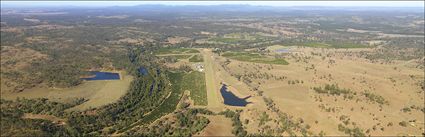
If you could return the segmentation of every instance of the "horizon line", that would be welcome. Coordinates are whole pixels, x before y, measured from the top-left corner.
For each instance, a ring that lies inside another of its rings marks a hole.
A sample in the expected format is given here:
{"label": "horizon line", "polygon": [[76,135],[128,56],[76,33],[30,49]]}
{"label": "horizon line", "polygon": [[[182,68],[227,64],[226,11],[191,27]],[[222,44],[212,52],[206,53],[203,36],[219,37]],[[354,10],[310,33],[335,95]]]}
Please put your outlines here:
{"label": "horizon line", "polygon": [[234,5],[256,6],[269,7],[357,7],[355,8],[364,7],[374,7],[397,8],[424,8],[424,1],[167,1],[104,1],[1,1],[1,8],[26,7],[62,7],[66,6],[79,7],[128,7],[133,6],[152,5],[175,6],[211,6]]}
{"label": "horizon line", "polygon": [[425,8],[424,6],[373,6],[332,6],[312,5],[308,5],[286,6],[282,5],[276,6],[264,5],[260,5],[240,4],[226,4],[206,5],[195,5],[190,4],[186,5],[178,5],[158,4],[148,4],[128,5],[3,5],[2,3],[1,8],[16,8],[20,7],[24,8],[31,7],[37,8],[36,7],[42,8],[43,7],[69,7],[90,8],[98,8],[119,7],[125,7],[146,6],[168,6],[173,7],[194,6],[244,6],[265,7],[276,7],[274,8],[281,7],[317,7],[322,8],[320,7],[327,8]]}

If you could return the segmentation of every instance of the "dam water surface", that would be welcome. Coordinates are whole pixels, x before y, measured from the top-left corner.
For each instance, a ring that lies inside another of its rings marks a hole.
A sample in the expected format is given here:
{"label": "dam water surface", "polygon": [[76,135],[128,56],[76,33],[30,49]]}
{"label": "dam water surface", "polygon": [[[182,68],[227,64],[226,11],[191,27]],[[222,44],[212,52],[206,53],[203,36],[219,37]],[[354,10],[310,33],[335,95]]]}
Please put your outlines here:
{"label": "dam water surface", "polygon": [[80,79],[91,81],[92,80],[120,80],[120,76],[119,73],[107,72],[93,71],[88,72],[92,75],[94,75],[93,77],[83,78]]}
{"label": "dam water surface", "polygon": [[243,106],[243,107],[250,103],[251,102],[247,102],[246,99],[248,99],[250,96],[244,98],[240,98],[235,95],[230,91],[228,91],[227,86],[228,85],[223,84],[220,90],[220,92],[224,99],[224,104],[231,106]]}

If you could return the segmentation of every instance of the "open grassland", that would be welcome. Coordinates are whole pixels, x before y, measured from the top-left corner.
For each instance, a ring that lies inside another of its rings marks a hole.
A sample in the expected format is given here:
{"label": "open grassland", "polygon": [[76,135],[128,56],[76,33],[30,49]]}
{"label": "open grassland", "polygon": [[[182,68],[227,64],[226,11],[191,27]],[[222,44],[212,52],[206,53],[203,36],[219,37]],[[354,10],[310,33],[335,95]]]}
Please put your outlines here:
{"label": "open grassland", "polygon": [[361,44],[352,43],[336,42],[307,42],[303,43],[290,43],[286,45],[293,46],[301,46],[317,48],[368,48],[368,46]]}
{"label": "open grassland", "polygon": [[208,104],[207,100],[207,96],[205,78],[205,74],[197,71],[194,71],[184,75],[182,81],[181,82],[182,87],[180,87],[184,90],[189,90],[190,92],[190,98],[193,100],[195,105],[198,105],[205,106]]}
{"label": "open grassland", "polygon": [[189,59],[189,62],[202,62],[203,60],[201,56],[199,55],[199,51],[195,49],[181,48],[161,48],[163,49],[156,50],[155,53],[157,57],[166,58],[174,58],[178,60],[184,60]]}
{"label": "open grassland", "polygon": [[219,84],[216,78],[214,66],[213,55],[210,49],[203,49],[201,52],[203,56],[204,60],[205,76],[206,87],[208,102],[208,107],[211,108],[218,108],[222,105],[221,96],[219,92]]}
{"label": "open grassland", "polygon": [[263,56],[259,54],[254,53],[238,52],[226,52],[221,55],[223,56],[232,59],[233,59],[241,61],[252,62],[257,63],[272,64],[283,65],[287,65],[289,64],[286,60],[282,59],[274,58]]}
{"label": "open grassland", "polygon": [[[298,48],[296,53],[288,53],[287,58],[292,64],[286,65],[258,64],[234,60],[223,66],[228,73],[250,87],[262,92],[263,96],[270,98],[275,102],[270,106],[275,106],[281,111],[288,114],[299,123],[304,123],[312,133],[317,135],[321,133],[332,136],[337,136],[353,134],[359,134],[380,136],[399,135],[419,135],[423,133],[424,128],[423,124],[425,111],[422,85],[424,76],[423,70],[406,64],[406,61],[395,61],[391,63],[376,63],[357,56],[357,49],[342,50],[334,49]],[[262,113],[256,113],[246,108],[241,115],[242,119],[250,117],[259,117],[258,121],[250,119],[247,129],[249,133],[261,131],[273,133],[278,133],[272,130],[280,128],[279,124],[272,121],[261,120]],[[266,111],[270,119],[276,119],[277,117]],[[220,64],[225,64],[223,59]],[[260,106],[254,109],[261,109]]]}
{"label": "open grassland", "polygon": [[189,62],[203,62],[204,61],[202,56],[200,55],[196,55],[192,56],[189,60]]}
{"label": "open grassland", "polygon": [[199,53],[199,51],[195,49],[181,48],[162,48],[155,51],[156,56],[157,55],[166,54],[186,54],[195,53]]}
{"label": "open grassland", "polygon": [[[263,129],[258,125],[259,121],[257,118],[260,117],[259,112],[265,112],[270,113],[270,118],[275,119],[280,119],[276,114],[272,115],[271,109],[267,108],[266,103],[264,103],[262,97],[257,95],[257,93],[253,91],[253,89],[242,81],[238,80],[234,75],[230,74],[224,64],[227,62],[227,59],[223,57],[216,54],[212,54],[211,50],[204,50],[204,54],[207,59],[205,63],[207,67],[205,72],[207,73],[209,69],[208,65],[211,65],[212,75],[215,75],[211,77],[217,84],[221,83],[225,83],[228,87],[229,92],[230,91],[238,97],[241,98],[250,97],[246,100],[251,103],[244,107],[229,106],[223,104],[223,99],[217,89],[216,95],[220,96],[217,99],[208,97],[213,101],[219,101],[219,105],[215,107],[209,107],[210,110],[217,110],[222,111],[226,109],[237,110],[244,110],[241,114],[239,119],[243,122],[242,124],[245,130],[250,134],[256,135],[257,134],[265,134]],[[275,128],[276,124],[272,125],[270,121],[269,123],[262,125]],[[216,85],[206,82],[211,85],[206,85],[212,87]],[[232,130],[232,133],[237,133]],[[220,84],[215,87],[221,86]],[[239,60],[234,62],[240,62]],[[222,126],[226,127],[225,125]]]}
{"label": "open grassland", "polygon": [[288,47],[287,46],[279,45],[272,45],[274,46],[269,46],[265,49],[272,52],[273,51],[284,49],[288,49]]}
{"label": "open grassland", "polygon": [[196,136],[234,136],[232,133],[232,121],[228,118],[227,118],[222,115],[214,115],[210,116],[206,116],[209,120],[210,122],[206,128]]}
{"label": "open grassland", "polygon": [[25,91],[17,93],[6,93],[2,94],[2,98],[6,99],[27,98],[48,98],[49,100],[66,103],[74,101],[75,99],[82,98],[89,100],[69,110],[85,110],[90,108],[94,108],[98,107],[115,102],[122,96],[126,93],[130,84],[132,80],[132,76],[121,73],[122,79],[120,80],[112,80],[102,81],[104,80],[96,81],[86,81],[79,85],[75,87],[58,89],[52,88],[35,88],[29,89]]}
{"label": "open grassland", "polygon": [[158,55],[158,57],[172,57],[176,59],[187,59],[193,55]]}

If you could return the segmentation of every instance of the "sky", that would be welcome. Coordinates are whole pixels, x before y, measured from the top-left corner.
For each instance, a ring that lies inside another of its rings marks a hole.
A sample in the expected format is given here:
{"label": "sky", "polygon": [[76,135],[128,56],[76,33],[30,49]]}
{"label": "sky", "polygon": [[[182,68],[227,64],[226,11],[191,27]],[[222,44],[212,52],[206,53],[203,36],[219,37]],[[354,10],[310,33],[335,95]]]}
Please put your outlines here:
{"label": "sky", "polygon": [[7,7],[11,6],[15,7],[42,6],[74,6],[95,7],[118,6],[128,6],[148,4],[176,5],[211,5],[234,4],[246,4],[250,5],[271,6],[333,6],[340,7],[338,6],[363,7],[424,7],[424,1],[1,1],[1,7]]}

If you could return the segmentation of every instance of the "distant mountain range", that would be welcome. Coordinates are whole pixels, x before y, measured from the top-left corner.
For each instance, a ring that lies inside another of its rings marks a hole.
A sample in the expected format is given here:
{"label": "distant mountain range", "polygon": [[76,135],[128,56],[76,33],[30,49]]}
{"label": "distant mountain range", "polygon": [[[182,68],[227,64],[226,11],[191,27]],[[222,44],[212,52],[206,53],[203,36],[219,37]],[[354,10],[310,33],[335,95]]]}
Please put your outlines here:
{"label": "distant mountain range", "polygon": [[32,7],[30,6],[24,7],[20,7],[16,5],[2,5],[2,8],[35,8],[35,9],[39,8],[66,9],[74,9],[78,8],[78,9],[82,8],[89,9],[103,9],[126,10],[152,11],[165,11],[165,10],[169,11],[190,12],[198,12],[221,11],[230,11],[245,12],[268,11],[280,11],[303,10],[314,10],[331,11],[335,10],[354,11],[397,11],[420,12],[424,12],[424,7],[343,7],[339,6],[337,7],[315,6],[261,6],[241,4],[240,5],[234,4],[236,5],[172,5],[150,4],[145,4],[147,5],[126,6],[97,7],[83,6],[85,7],[75,6],[56,6],[50,7],[36,6]]}

